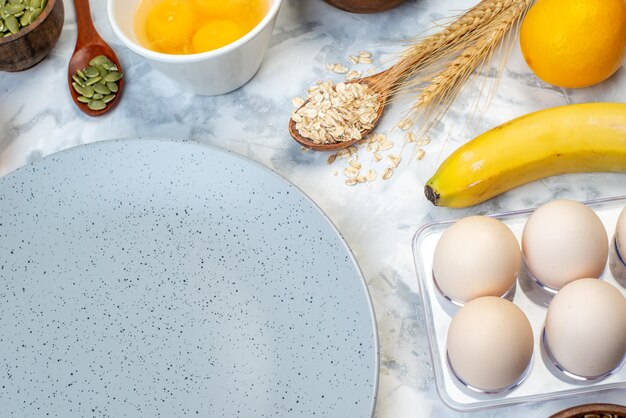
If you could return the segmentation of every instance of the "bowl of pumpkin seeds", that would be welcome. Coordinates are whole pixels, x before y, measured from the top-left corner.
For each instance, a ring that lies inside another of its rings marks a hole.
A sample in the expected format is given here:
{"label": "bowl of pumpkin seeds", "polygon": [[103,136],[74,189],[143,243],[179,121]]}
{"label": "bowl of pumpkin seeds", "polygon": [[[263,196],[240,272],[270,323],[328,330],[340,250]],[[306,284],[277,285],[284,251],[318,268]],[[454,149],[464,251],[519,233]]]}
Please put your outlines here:
{"label": "bowl of pumpkin seeds", "polygon": [[27,69],[37,64],[48,55],[57,42],[62,30],[64,18],[63,0],[0,0],[0,71],[19,71]]}

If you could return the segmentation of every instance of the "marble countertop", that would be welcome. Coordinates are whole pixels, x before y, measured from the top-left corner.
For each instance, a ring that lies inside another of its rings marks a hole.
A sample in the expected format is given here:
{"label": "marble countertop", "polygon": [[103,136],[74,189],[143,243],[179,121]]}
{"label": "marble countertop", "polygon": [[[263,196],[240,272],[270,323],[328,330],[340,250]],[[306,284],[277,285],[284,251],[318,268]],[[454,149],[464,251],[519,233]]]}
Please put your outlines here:
{"label": "marble countertop", "polygon": [[[92,12],[97,30],[115,49],[125,68],[126,90],[119,106],[108,115],[93,119],[75,109],[66,87],[66,68],[76,40],[76,24],[72,1],[65,0],[66,15],[63,35],[49,57],[34,68],[21,73],[0,73],[0,176],[54,152],[81,144],[109,138],[148,136],[187,138],[223,147],[262,163],[296,184],[328,214],[352,248],[367,281],[377,315],[381,355],[380,384],[375,417],[529,416],[542,418],[566,407],[587,402],[624,402],[626,391],[620,391],[470,414],[457,413],[443,404],[436,391],[410,243],[418,227],[432,221],[452,219],[476,213],[499,212],[536,206],[557,197],[582,200],[626,194],[624,174],[583,174],[554,177],[525,186],[476,207],[460,210],[434,208],[423,196],[422,187],[443,157],[460,144],[484,130],[531,111],[571,103],[626,100],[626,71],[622,68],[614,77],[597,87],[579,90],[565,90],[549,86],[537,80],[530,72],[515,44],[495,96],[478,121],[461,100],[453,105],[447,117],[431,133],[425,159],[402,166],[388,182],[378,181],[367,187],[346,187],[343,175],[333,176],[333,170],[343,171],[343,165],[329,166],[323,153],[305,152],[289,138],[286,126],[292,108],[291,97],[304,94],[305,88],[319,79],[341,79],[324,68],[327,63],[347,62],[347,56],[362,50],[370,50],[381,69],[407,40],[433,27],[434,21],[474,5],[474,0],[410,0],[398,9],[379,15],[355,15],[337,10],[318,0],[286,0],[279,17],[270,49],[259,73],[242,89],[220,97],[201,97],[181,92],[175,84],[154,70],[143,59],[123,47],[113,34],[106,17],[106,0],[92,0]],[[387,113],[378,132],[389,132],[402,115],[398,104]],[[468,95],[480,90],[481,77],[471,80]],[[402,140],[392,135],[399,149]]]}

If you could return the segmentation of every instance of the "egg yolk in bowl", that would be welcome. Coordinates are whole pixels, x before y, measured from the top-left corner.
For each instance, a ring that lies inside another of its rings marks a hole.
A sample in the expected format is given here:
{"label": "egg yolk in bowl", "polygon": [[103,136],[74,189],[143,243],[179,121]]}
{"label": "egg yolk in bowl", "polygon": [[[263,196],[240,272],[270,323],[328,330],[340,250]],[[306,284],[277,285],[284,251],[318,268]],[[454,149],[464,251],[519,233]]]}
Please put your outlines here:
{"label": "egg yolk in bowl", "polygon": [[249,32],[263,19],[269,8],[269,0],[140,0],[135,13],[134,22],[136,35],[140,43],[145,47],[154,51],[169,54],[192,54],[204,52],[220,48],[239,39]]}

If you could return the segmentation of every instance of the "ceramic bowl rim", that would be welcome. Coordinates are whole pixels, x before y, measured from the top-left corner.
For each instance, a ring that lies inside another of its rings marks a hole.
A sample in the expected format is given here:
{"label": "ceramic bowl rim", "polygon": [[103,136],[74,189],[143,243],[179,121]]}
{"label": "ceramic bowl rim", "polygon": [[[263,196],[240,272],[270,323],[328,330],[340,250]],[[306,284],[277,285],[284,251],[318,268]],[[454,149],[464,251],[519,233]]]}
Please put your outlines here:
{"label": "ceramic bowl rim", "polygon": [[33,22],[24,28],[20,30],[16,33],[6,37],[0,38],[0,46],[7,44],[20,39],[32,32],[39,27],[44,20],[50,15],[57,1],[63,1],[61,0],[49,0],[45,8],[39,17]]}
{"label": "ceramic bowl rim", "polygon": [[156,52],[140,45],[136,42],[130,39],[121,29],[118,24],[113,12],[113,2],[116,0],[107,0],[107,13],[110,25],[118,38],[130,49],[134,52],[144,57],[155,61],[171,63],[184,63],[199,62],[225,55],[237,49],[251,41],[253,39],[270,24],[277,15],[283,0],[273,0],[267,12],[263,18],[253,29],[237,40],[220,48],[205,52],[193,54],[183,54],[179,55]]}

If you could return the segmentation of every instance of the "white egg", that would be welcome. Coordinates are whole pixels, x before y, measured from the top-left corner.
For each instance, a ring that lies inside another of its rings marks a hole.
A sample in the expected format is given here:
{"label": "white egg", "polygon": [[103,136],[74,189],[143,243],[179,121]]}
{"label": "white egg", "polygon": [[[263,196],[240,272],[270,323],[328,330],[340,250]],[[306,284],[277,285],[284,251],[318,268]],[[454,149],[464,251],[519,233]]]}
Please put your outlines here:
{"label": "white egg", "polygon": [[601,221],[592,209],[578,202],[567,200],[556,200],[540,207],[529,218],[524,229],[522,239],[522,251],[526,265],[530,271],[538,281],[550,288],[557,291],[568,283],[580,278],[597,278],[601,276],[605,268],[608,256],[608,235]]}
{"label": "white egg", "polygon": [[568,284],[561,289],[549,305],[545,325],[546,340],[549,351],[561,367],[574,375],[590,378],[601,376],[611,371],[620,364],[626,352],[626,298],[611,284],[595,279],[581,279]]}
{"label": "white egg", "polygon": [[490,296],[475,299],[467,303],[454,317],[449,328],[447,338],[447,347],[450,364],[454,372],[461,380],[475,388],[487,391],[495,391],[509,387],[519,382],[530,363],[533,351],[533,334],[531,326],[525,314],[513,303],[505,299]]}
{"label": "white egg", "polygon": [[521,253],[519,244],[515,236],[509,228],[499,220],[483,216],[471,216],[456,222],[443,233],[436,246],[433,263],[433,275],[437,285],[444,295],[460,303],[464,303],[481,296],[502,296],[514,286],[521,266]]}

